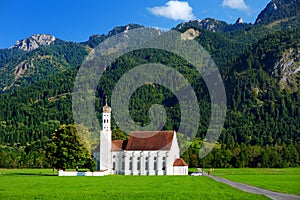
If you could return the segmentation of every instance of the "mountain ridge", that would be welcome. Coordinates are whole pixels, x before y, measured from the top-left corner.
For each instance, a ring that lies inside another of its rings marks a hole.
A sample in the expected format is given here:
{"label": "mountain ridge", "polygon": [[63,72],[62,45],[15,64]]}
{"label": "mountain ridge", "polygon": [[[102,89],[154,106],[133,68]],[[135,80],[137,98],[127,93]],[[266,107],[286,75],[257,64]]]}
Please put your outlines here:
{"label": "mountain ridge", "polygon": [[[188,26],[194,26],[199,27],[204,30],[208,30],[214,32],[231,32],[237,29],[241,29],[245,30],[253,28],[253,26],[258,25],[264,24],[264,25],[272,23],[276,21],[280,21],[284,19],[290,18],[294,19],[295,17],[298,21],[300,14],[300,4],[295,0],[271,0],[263,10],[259,14],[256,19],[254,24],[248,23],[244,23],[242,18],[240,17],[232,24],[228,24],[227,22],[212,18],[205,18],[201,20],[192,20],[185,22],[179,24],[172,29],[179,30],[183,29]],[[33,50],[37,48],[41,45],[48,45],[53,44],[56,38],[52,35],[46,34],[35,34],[17,41],[16,41],[14,46],[9,48],[18,48],[25,51],[29,51]],[[99,40],[101,42],[107,38],[119,33],[135,28],[141,28],[145,26],[138,24],[129,24],[122,26],[117,26],[112,29],[106,34],[95,34],[91,35],[87,41],[83,42],[73,42],[76,43],[87,44],[94,49],[95,45],[96,44],[92,44],[91,40],[95,41]],[[285,27],[282,24],[281,27]],[[100,42],[96,42],[97,45]]]}
{"label": "mountain ridge", "polygon": [[[8,56],[11,50],[21,50],[17,52],[23,57],[17,57],[9,62],[0,62],[0,73],[4,73],[8,76],[4,76],[0,82],[0,93],[15,88],[32,83],[30,79],[30,74],[33,74],[33,80],[41,80],[42,77],[37,78],[39,70],[33,67],[38,65],[33,65],[32,60],[38,60],[45,55],[54,55],[47,59],[42,59],[41,62],[46,62],[50,69],[43,69],[42,71],[49,71],[48,75],[52,76],[55,71],[59,72],[59,69],[66,70],[63,66],[76,67],[83,61],[82,55],[87,55],[90,51],[107,38],[119,33],[132,29],[145,27],[138,24],[127,24],[129,25],[115,27],[106,34],[97,34],[91,35],[87,41],[78,43],[74,42],[67,42],[59,39],[54,36],[45,34],[37,34],[21,40],[17,41],[15,46],[8,49],[0,49],[0,58],[10,59]],[[261,39],[265,37],[273,31],[290,29],[291,23],[296,30],[300,25],[296,23],[299,17],[294,16],[285,21],[281,19],[277,21],[268,20],[271,21],[263,26],[261,23],[253,24],[243,23],[241,17],[233,24],[228,24],[225,22],[210,18],[206,18],[202,20],[192,20],[178,24],[178,25],[172,29],[182,32],[189,30],[192,33],[198,33],[192,37],[197,40],[202,45],[207,48],[212,55],[218,60],[221,57],[238,54]],[[74,63],[68,60],[75,60],[69,55],[68,48],[75,52],[80,49],[79,59]],[[220,52],[215,44],[217,43],[212,40],[217,40],[221,44],[227,48],[231,49],[229,53]],[[272,0],[261,13],[265,13],[274,2]],[[289,7],[285,6],[284,12]],[[283,0],[277,0],[277,4]],[[67,43],[68,47],[63,51]],[[285,1],[285,5],[289,5]]]}

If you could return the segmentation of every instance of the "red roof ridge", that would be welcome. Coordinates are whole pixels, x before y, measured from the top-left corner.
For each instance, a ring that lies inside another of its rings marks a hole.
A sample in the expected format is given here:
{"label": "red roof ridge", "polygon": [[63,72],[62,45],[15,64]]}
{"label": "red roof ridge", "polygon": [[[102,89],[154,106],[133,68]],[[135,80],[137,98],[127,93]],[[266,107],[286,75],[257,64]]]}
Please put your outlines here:
{"label": "red roof ridge", "polygon": [[127,141],[125,140],[112,140],[111,149],[111,151],[121,151],[125,149],[126,147]]}
{"label": "red roof ridge", "polygon": [[130,136],[128,140],[128,142],[126,146],[126,150],[132,151],[133,150],[170,150],[172,144],[174,133],[176,131],[170,130],[168,131],[134,131],[130,132]]}
{"label": "red roof ridge", "polygon": [[188,164],[181,158],[176,158],[174,162],[173,166],[188,166]]}

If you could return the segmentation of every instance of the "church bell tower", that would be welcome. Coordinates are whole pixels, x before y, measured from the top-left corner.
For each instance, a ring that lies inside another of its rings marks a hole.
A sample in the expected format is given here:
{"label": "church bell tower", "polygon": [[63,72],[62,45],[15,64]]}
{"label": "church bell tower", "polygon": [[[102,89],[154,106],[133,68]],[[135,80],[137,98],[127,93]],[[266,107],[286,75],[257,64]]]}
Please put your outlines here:
{"label": "church bell tower", "polygon": [[107,101],[107,97],[105,101],[106,102],[104,108],[103,106],[102,122],[102,130],[105,131],[111,131],[111,108],[112,107],[108,106]]}
{"label": "church bell tower", "polygon": [[103,107],[102,120],[102,129],[100,135],[100,170],[108,170],[108,173],[111,173],[112,168],[111,163],[111,134],[112,136],[111,129],[111,108],[107,103],[107,97],[105,100],[105,106]]}

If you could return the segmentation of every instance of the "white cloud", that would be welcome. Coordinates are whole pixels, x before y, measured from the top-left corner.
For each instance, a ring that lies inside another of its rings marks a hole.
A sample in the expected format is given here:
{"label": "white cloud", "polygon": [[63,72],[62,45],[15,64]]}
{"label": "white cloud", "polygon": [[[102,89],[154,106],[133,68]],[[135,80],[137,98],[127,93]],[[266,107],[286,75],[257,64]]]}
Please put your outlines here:
{"label": "white cloud", "polygon": [[223,0],[222,6],[228,7],[233,9],[244,10],[248,10],[249,8],[244,1],[245,0]]}
{"label": "white cloud", "polygon": [[191,6],[190,6],[188,2],[184,2],[171,0],[172,1],[168,1],[164,6],[157,6],[152,8],[148,8],[148,9],[153,15],[160,16],[168,18],[175,20],[188,20],[195,19],[195,17],[192,11],[193,10]]}

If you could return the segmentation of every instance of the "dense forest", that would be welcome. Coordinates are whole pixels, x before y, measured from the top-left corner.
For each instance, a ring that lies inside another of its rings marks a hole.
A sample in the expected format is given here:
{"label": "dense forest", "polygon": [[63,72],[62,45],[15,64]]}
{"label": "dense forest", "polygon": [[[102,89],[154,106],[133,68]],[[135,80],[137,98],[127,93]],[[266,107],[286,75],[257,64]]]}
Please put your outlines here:
{"label": "dense forest", "polygon": [[[174,67],[178,71],[187,78],[194,90],[199,101],[200,116],[199,127],[195,140],[191,144],[190,148],[182,155],[191,167],[199,166],[208,167],[290,167],[299,166],[300,143],[300,106],[299,73],[295,67],[299,66],[300,60],[299,54],[300,34],[298,23],[293,23],[293,14],[285,15],[289,7],[285,7],[285,11],[279,12],[280,16],[267,19],[267,14],[262,12],[261,17],[265,21],[255,24],[240,24],[230,25],[212,20],[208,23],[216,23],[217,31],[207,30],[203,24],[193,21],[178,25],[175,29],[183,33],[190,29],[198,30],[200,33],[195,39],[211,56],[217,65],[224,81],[227,97],[227,111],[224,127],[217,145],[212,152],[202,159],[197,156],[206,134],[210,117],[210,98],[204,81],[192,66],[183,59],[171,53],[160,50],[146,49],[129,52],[118,59],[108,67],[104,75],[99,81],[96,96],[96,111],[101,127],[101,114],[105,96],[109,99],[116,83],[125,73],[139,65],[149,63],[159,63]],[[74,80],[81,64],[92,49],[106,39],[127,29],[139,28],[143,26],[134,24],[122,27],[117,27],[105,35],[92,35],[87,42],[80,43],[66,42],[58,39],[51,46],[42,46],[35,50],[27,52],[16,49],[4,49],[0,50],[0,88],[0,167],[15,168],[29,168],[50,167],[49,163],[46,157],[46,147],[54,131],[62,124],[73,124],[72,107],[72,93]],[[169,89],[159,85],[151,84],[139,88],[132,96],[129,108],[132,119],[138,124],[144,126],[150,123],[148,112],[151,105],[156,104],[164,105],[167,115],[165,130],[178,130],[180,122],[180,106],[176,97]],[[126,139],[127,135],[112,121],[113,139]],[[280,20],[285,17],[289,17],[285,23],[281,21],[279,30],[278,24],[273,27],[274,20]],[[22,68],[24,72],[17,76],[16,67]],[[286,29],[287,24],[294,24],[294,28]]]}

